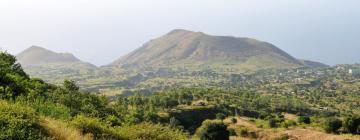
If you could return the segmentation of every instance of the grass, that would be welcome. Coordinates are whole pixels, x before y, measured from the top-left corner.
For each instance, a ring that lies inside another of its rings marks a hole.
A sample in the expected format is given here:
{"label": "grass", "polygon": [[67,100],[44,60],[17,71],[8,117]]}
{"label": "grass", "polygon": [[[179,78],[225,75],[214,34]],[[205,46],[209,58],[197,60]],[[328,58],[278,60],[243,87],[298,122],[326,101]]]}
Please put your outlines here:
{"label": "grass", "polygon": [[89,134],[85,135],[81,134],[80,130],[77,129],[69,126],[67,123],[61,121],[46,117],[41,116],[40,119],[40,123],[46,130],[50,137],[56,140],[93,140],[93,137]]}
{"label": "grass", "polygon": [[[239,133],[241,129],[247,129],[249,132],[252,131],[256,133],[256,139],[267,140],[280,139],[278,140],[287,139],[291,139],[312,140],[316,139],[333,140],[341,140],[345,139],[354,140],[360,140],[360,136],[358,135],[344,134],[338,135],[332,134],[328,134],[319,129],[319,128],[308,125],[306,127],[302,125],[300,126],[294,126],[287,128],[267,128],[269,127],[265,126],[262,128],[257,127],[257,125],[264,124],[266,124],[266,121],[261,121],[263,120],[256,119],[255,122],[250,121],[250,119],[245,117],[238,117],[237,119],[237,123],[235,124],[230,123],[230,119],[228,118],[223,121],[229,124],[229,128],[233,128],[237,132],[238,136],[234,136],[230,137],[230,140],[244,140],[253,139],[253,138],[246,136],[247,137],[242,137]],[[291,116],[292,119],[295,116]]]}

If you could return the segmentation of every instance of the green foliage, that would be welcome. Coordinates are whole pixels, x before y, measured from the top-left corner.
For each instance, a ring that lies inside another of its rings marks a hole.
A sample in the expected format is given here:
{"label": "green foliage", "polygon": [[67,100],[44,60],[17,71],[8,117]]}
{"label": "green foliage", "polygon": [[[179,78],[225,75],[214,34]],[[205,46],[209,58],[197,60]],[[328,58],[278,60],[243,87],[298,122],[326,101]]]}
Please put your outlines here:
{"label": "green foliage", "polygon": [[340,128],[342,127],[342,121],[340,119],[331,117],[332,118],[327,118],[325,121],[324,126],[324,130],[329,133],[338,133]]}
{"label": "green foliage", "polygon": [[217,113],[216,115],[216,119],[223,120],[226,118],[226,115],[222,113]]}
{"label": "green foliage", "polygon": [[46,139],[46,136],[43,131],[43,128],[38,124],[39,120],[34,110],[28,107],[24,107],[17,104],[10,104],[4,101],[0,101],[0,139]]}
{"label": "green foliage", "polygon": [[241,128],[240,131],[240,136],[245,137],[246,137],[250,134],[249,133],[247,128]]}
{"label": "green foliage", "polygon": [[298,123],[302,123],[309,124],[311,123],[310,117],[306,116],[300,116],[298,119]]}
{"label": "green foliage", "polygon": [[175,129],[162,125],[158,124],[146,123],[140,123],[140,124],[125,126],[120,127],[116,128],[117,133],[122,136],[126,139],[131,140],[184,140],[188,139],[188,135],[184,133],[177,129]]}
{"label": "green foliage", "polygon": [[82,133],[85,134],[91,133],[95,138],[100,139],[124,139],[112,129],[105,123],[101,122],[98,118],[91,118],[80,115],[77,115],[71,123],[72,125],[81,130]]}
{"label": "green foliage", "polygon": [[71,80],[64,80],[64,81],[63,85],[66,90],[74,92],[78,91],[80,88],[76,85],[75,81]]}
{"label": "green foliage", "polygon": [[343,127],[345,132],[355,134],[360,134],[360,117],[352,116],[350,117],[346,117],[343,122]]}
{"label": "green foliage", "polygon": [[296,126],[297,125],[296,121],[291,120],[287,120],[283,123],[283,127],[287,128],[291,126]]}
{"label": "green foliage", "polygon": [[232,128],[228,128],[229,134],[229,136],[237,136],[235,129]]}
{"label": "green foliage", "polygon": [[20,64],[16,62],[16,60],[15,56],[13,56],[5,52],[0,51],[0,98],[10,98],[14,99],[18,96],[26,93],[27,89],[25,87],[28,83],[29,78],[28,76],[23,70]]}
{"label": "green foliage", "polygon": [[271,128],[277,127],[277,124],[275,119],[272,118],[268,120],[268,126]]}
{"label": "green foliage", "polygon": [[198,137],[202,140],[229,140],[229,131],[227,130],[227,126],[223,123],[222,122],[212,121],[207,120],[203,122],[201,127],[197,129],[196,133]]}

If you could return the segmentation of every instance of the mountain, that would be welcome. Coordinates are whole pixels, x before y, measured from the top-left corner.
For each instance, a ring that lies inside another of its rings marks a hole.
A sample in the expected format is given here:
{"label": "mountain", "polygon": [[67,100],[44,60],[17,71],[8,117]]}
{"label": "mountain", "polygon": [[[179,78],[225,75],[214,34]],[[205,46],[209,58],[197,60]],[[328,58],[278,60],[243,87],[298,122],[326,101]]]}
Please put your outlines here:
{"label": "mountain", "polygon": [[18,62],[22,65],[24,69],[30,76],[34,77],[38,77],[44,79],[53,83],[59,83],[66,79],[71,79],[78,80],[86,78],[91,76],[96,71],[97,67],[89,63],[81,61],[72,54],[68,53],[57,53],[38,46],[32,46],[17,55],[16,56]]}
{"label": "mountain", "polygon": [[55,63],[74,63],[81,62],[80,60],[73,55],[69,53],[57,53],[46,49],[41,47],[36,46],[32,46],[22,52],[16,56],[18,60],[22,65],[27,66],[33,66],[46,64]]}
{"label": "mountain", "polygon": [[291,56],[270,43],[265,42],[254,39],[226,36],[214,36],[205,34],[201,32],[196,32],[179,29],[170,32],[163,36],[145,43],[142,47],[115,61],[111,64],[112,66],[133,67],[152,67],[183,66],[191,66],[202,67],[206,66],[215,67],[227,67],[229,66],[242,69],[242,68],[252,70],[250,69],[273,68],[291,68],[305,66],[301,61]]}

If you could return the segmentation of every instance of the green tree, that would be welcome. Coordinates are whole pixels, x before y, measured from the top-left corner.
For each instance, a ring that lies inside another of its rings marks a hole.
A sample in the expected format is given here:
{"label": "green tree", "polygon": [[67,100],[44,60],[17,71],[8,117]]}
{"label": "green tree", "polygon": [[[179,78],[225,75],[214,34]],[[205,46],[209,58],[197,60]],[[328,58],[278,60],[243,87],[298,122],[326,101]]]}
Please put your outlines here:
{"label": "green tree", "polygon": [[222,122],[212,121],[207,120],[203,122],[201,127],[197,129],[197,134],[200,138],[202,140],[229,140],[229,131],[227,130],[227,126],[223,123]]}
{"label": "green tree", "polygon": [[20,95],[27,93],[27,89],[26,87],[28,83],[29,79],[28,75],[24,72],[20,64],[15,61],[17,61],[15,57],[16,56],[11,55],[6,52],[1,52],[0,50],[0,87],[2,91],[1,93],[2,93],[1,97],[10,98],[14,98]]}
{"label": "green tree", "polygon": [[324,130],[328,133],[338,133],[338,131],[342,126],[342,121],[340,119],[336,118],[327,118],[324,125]]}
{"label": "green tree", "polygon": [[344,129],[347,133],[358,134],[360,134],[360,117],[356,117],[352,116],[353,117],[348,117],[344,119],[343,125]]}
{"label": "green tree", "polygon": [[216,115],[216,119],[223,120],[226,118],[226,115],[222,113],[217,113]]}

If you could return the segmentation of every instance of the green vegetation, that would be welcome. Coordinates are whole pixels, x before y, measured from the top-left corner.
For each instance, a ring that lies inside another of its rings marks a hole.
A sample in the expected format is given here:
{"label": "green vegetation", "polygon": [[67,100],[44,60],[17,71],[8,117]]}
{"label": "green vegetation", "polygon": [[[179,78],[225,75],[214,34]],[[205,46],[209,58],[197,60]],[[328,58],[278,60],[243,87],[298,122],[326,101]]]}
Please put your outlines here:
{"label": "green vegetation", "polygon": [[47,138],[44,132],[42,127],[38,124],[39,119],[34,110],[28,107],[24,107],[17,104],[10,104],[4,101],[0,101],[0,134],[0,139],[45,139]]}
{"label": "green vegetation", "polygon": [[211,121],[207,120],[203,122],[201,127],[199,128],[198,129],[196,133],[200,138],[200,140],[229,140],[229,131],[227,130],[227,126],[221,122]]}
{"label": "green vegetation", "polygon": [[[245,75],[233,74],[229,75],[208,71],[200,71],[192,73],[181,73],[187,77],[192,77],[199,82],[189,86],[171,82],[150,86],[148,88],[161,87],[147,91],[151,94],[133,89],[143,89],[143,86],[134,86],[130,95],[121,95],[109,97],[100,95],[95,92],[83,91],[74,80],[66,80],[60,85],[54,85],[37,78],[31,78],[26,74],[13,56],[5,52],[0,52],[0,126],[0,139],[113,139],[128,140],[135,139],[168,140],[200,139],[207,140],[229,139],[231,137],[240,137],[257,138],[264,133],[259,130],[277,130],[300,127],[317,129],[322,128],[328,133],[339,134],[349,134],[358,135],[360,131],[359,106],[360,99],[358,95],[360,84],[360,79],[343,73],[343,71],[332,68],[321,69],[325,74],[316,74],[313,69],[301,69],[302,72],[287,70],[267,70]],[[291,81],[300,77],[304,79],[297,81]],[[289,138],[280,135],[279,139]],[[176,75],[168,78],[178,79]],[[291,114],[296,117],[290,117],[286,114]],[[137,81],[145,85],[143,80]],[[212,83],[208,82],[213,79]]]}

